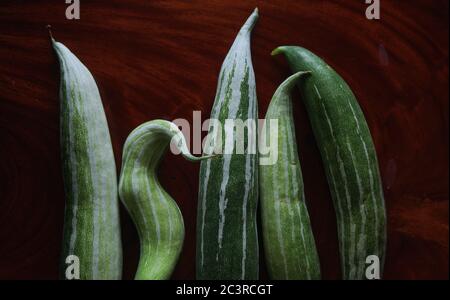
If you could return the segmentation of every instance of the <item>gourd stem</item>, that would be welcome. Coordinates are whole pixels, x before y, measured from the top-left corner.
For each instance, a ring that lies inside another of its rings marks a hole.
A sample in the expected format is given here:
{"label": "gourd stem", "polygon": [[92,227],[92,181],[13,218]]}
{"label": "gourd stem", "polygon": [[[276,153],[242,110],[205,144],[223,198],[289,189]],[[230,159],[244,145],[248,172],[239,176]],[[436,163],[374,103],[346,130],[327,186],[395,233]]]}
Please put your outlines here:
{"label": "gourd stem", "polygon": [[49,36],[52,42],[56,42],[55,41],[52,34],[51,25],[47,24],[49,25],[46,25],[47,31],[48,29]]}
{"label": "gourd stem", "polygon": [[218,154],[208,155],[206,155],[198,157],[195,156],[190,153],[182,153],[183,157],[188,160],[194,162],[200,161],[212,158],[219,156]]}
{"label": "gourd stem", "polygon": [[281,47],[278,47],[271,52],[271,56],[275,56],[280,54],[283,53],[284,53],[285,49],[285,47],[283,46],[279,46]]}

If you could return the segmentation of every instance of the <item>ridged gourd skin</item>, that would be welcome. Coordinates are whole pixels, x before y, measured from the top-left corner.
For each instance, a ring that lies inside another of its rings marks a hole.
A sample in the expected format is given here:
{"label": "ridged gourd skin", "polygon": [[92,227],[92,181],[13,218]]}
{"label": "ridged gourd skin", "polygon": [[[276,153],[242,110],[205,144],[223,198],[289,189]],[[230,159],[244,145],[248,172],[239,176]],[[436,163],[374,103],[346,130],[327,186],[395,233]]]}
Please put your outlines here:
{"label": "ridged gourd skin", "polygon": [[175,124],[164,120],[153,120],[138,127],[129,135],[124,146],[122,168],[119,185],[119,192],[121,200],[130,214],[139,234],[140,242],[140,258],[135,280],[156,280],[169,279],[175,267],[182,249],[184,238],[184,228],[183,217],[177,204],[167,192],[161,186],[157,177],[157,170],[159,163],[171,142],[178,148],[186,159],[194,161],[210,158],[210,156],[196,157],[192,156],[188,150],[184,136]]}
{"label": "ridged gourd skin", "polygon": [[259,165],[262,234],[264,241],[265,259],[270,279],[279,280],[305,280],[320,279],[320,263],[306,205],[302,172],[297,150],[291,92],[296,83],[311,74],[305,72],[299,72],[286,79],[276,91],[271,101],[265,117],[265,122],[261,131],[260,143],[267,145],[271,142],[276,142],[277,155],[268,163]]}
{"label": "ridged gourd skin", "polygon": [[118,205],[117,183],[116,168],[108,126],[99,92],[95,80],[89,71],[69,49],[52,38],[52,44],[59,60],[61,76],[60,83],[60,137],[62,169],[66,202],[65,210],[61,270],[61,277],[66,278],[66,258],[70,255],[76,255],[79,260],[80,279],[121,279],[122,273],[122,255],[121,236]]}
{"label": "ridged gourd skin", "polygon": [[[248,151],[248,131],[246,131],[244,146],[246,150],[245,154],[237,154],[234,150],[230,155],[231,143],[226,142],[228,138],[232,137],[233,132],[231,128],[224,129],[226,119],[254,120],[257,126],[258,116],[255,77],[251,60],[250,39],[252,30],[258,18],[258,12],[256,8],[239,32],[223,63],[220,73],[216,96],[211,114],[211,119],[219,120],[222,125],[222,147],[224,154],[219,158],[202,162],[200,170],[200,177],[197,222],[197,266],[196,271],[197,279],[257,279],[259,275],[259,256],[256,220],[257,216],[258,184],[258,155],[256,150],[253,154]],[[210,143],[206,143],[205,153],[211,153],[211,149],[217,146],[213,137]],[[254,144],[258,143],[255,136]],[[210,127],[210,134],[214,132]]]}
{"label": "ridged gourd skin", "polygon": [[342,275],[344,279],[366,279],[366,257],[376,255],[380,262],[380,276],[383,270],[386,245],[386,213],[381,179],[376,152],[368,126],[363,113],[352,91],[345,81],[325,62],[309,50],[294,46],[282,46],[273,51],[272,55],[283,54],[286,58],[293,72],[311,71],[311,75],[302,80],[299,85],[301,90],[302,96],[322,158],[336,213],[341,261]]}

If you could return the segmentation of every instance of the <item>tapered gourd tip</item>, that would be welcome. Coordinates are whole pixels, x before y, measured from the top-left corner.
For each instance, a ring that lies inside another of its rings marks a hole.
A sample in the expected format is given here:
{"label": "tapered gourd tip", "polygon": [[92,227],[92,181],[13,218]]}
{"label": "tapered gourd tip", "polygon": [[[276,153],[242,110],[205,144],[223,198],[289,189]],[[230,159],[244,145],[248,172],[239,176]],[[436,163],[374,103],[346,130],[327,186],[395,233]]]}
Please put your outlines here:
{"label": "tapered gourd tip", "polygon": [[286,46],[282,46],[278,47],[271,52],[271,56],[275,56],[281,54],[283,54],[286,48],[284,47]]}
{"label": "tapered gourd tip", "polygon": [[286,79],[279,87],[275,93],[274,98],[278,97],[280,94],[284,94],[289,93],[300,80],[300,79],[305,77],[306,76],[311,74],[311,72],[309,71],[301,71],[296,73],[295,73]]}
{"label": "tapered gourd tip", "polygon": [[48,31],[50,39],[52,42],[53,44],[55,41],[52,34],[52,29],[51,25],[47,24],[49,25],[46,25],[46,27]]}
{"label": "tapered gourd tip", "polygon": [[301,77],[302,78],[303,78],[313,73],[310,71],[301,71],[296,73],[295,73],[288,78],[285,82],[288,86],[295,85]]}
{"label": "tapered gourd tip", "polygon": [[241,34],[248,34],[251,32],[259,17],[259,12],[258,8],[255,8],[251,15],[250,15],[245,23],[240,30]]}
{"label": "tapered gourd tip", "polygon": [[312,74],[312,72],[310,71],[300,71],[296,73],[295,73],[292,75],[290,76],[293,78],[297,78],[306,76]]}

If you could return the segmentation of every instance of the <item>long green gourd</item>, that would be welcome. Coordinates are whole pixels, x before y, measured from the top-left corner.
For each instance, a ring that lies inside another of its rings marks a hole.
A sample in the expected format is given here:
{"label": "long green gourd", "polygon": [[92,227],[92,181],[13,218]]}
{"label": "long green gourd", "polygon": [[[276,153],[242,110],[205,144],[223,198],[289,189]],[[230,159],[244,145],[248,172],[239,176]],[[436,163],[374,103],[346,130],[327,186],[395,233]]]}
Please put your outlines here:
{"label": "long green gourd", "polygon": [[[197,279],[258,279],[258,262],[259,258],[256,220],[257,216],[258,182],[258,158],[256,150],[253,155],[247,148],[249,144],[247,139],[248,135],[245,136],[245,154],[231,154],[232,145],[233,129],[229,127],[225,128],[225,120],[252,120],[257,122],[257,103],[255,83],[255,77],[252,65],[250,46],[250,38],[251,32],[258,18],[258,12],[256,8],[239,32],[221,68],[217,92],[211,115],[211,119],[219,121],[221,125],[222,143],[223,156],[217,159],[201,162],[197,224]],[[218,139],[213,138],[206,144],[205,153],[212,153],[211,149],[217,147]],[[215,135],[215,129],[210,128],[210,132],[208,136]]]}
{"label": "long green gourd", "polygon": [[139,280],[146,279],[153,280],[170,278],[181,251],[184,239],[184,225],[182,216],[177,204],[161,186],[157,177],[157,167],[171,141],[181,152],[184,157],[191,161],[197,161],[208,158],[211,156],[195,157],[189,153],[183,134],[174,123],[162,120],[154,120],[137,127],[128,137],[124,146],[122,168],[119,184],[119,194],[121,199],[136,225],[140,239],[140,259],[135,278]]}
{"label": "long green gourd", "polygon": [[374,255],[378,257],[380,264],[380,275],[383,269],[386,243],[386,214],[382,186],[375,149],[370,132],[362,111],[356,99],[349,86],[333,69],[317,56],[304,48],[291,46],[283,46],[274,50],[272,55],[284,54],[293,72],[306,71],[313,73],[300,83],[304,101],[321,154],[334,203],[337,217],[340,246],[342,273],[344,279],[366,279],[366,259]]}
{"label": "long green gourd", "polygon": [[261,218],[266,262],[270,279],[293,279],[297,280],[314,279],[320,279],[320,265],[308,212],[306,207],[303,181],[300,163],[297,151],[291,94],[292,89],[298,81],[309,74],[305,72],[300,72],[291,76],[278,88],[273,97],[265,117],[265,122],[261,133],[260,142],[266,146],[269,141],[276,144],[276,152],[268,163],[259,165],[261,208]]}
{"label": "long green gourd", "polygon": [[59,60],[61,74],[60,85],[60,136],[63,177],[66,199],[61,273],[62,277],[67,277],[67,262],[77,262],[72,258],[76,256],[79,261],[79,279],[120,279],[122,274],[122,254],[118,202],[116,168],[108,127],[99,92],[94,79],[89,71],[67,47],[52,38],[52,44]]}

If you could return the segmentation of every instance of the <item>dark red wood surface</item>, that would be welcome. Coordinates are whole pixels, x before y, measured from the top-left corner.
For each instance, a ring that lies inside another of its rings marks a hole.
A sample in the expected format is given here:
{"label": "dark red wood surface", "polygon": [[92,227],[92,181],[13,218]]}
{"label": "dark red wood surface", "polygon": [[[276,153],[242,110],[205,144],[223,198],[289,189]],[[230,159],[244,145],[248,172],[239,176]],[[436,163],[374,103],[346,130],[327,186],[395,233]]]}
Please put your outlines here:
{"label": "dark red wood surface", "polygon": [[[449,121],[448,64],[448,0],[419,1],[381,0],[381,19],[372,21],[365,19],[365,1],[322,0],[262,1],[143,1],[134,0],[82,1],[80,20],[65,20],[65,1],[3,1],[0,7],[0,279],[48,279],[57,278],[62,229],[64,200],[59,158],[58,91],[59,72],[57,62],[50,45],[45,25],[52,24],[54,37],[69,47],[90,69],[97,81],[108,118],[117,163],[120,167],[122,146],[129,132],[141,123],[155,118],[192,120],[192,110],[201,110],[204,118],[208,118],[214,97],[220,66],[239,28],[255,6],[259,6],[261,18],[253,34],[252,47],[261,117],[263,117],[274,90],[290,73],[284,59],[270,57],[271,50],[282,44],[303,45],[320,55],[346,79],[356,94],[368,121],[378,153],[386,200],[388,220],[388,242],[385,279],[436,279],[448,278]],[[305,183],[307,200],[325,279],[340,279],[335,217],[318,150],[300,97],[296,93],[295,114],[297,136]],[[178,202],[185,218],[186,238],[182,255],[173,279],[193,279],[195,275],[195,225],[199,166],[169,153],[161,166],[160,175],[163,185]],[[133,278],[139,254],[139,242],[133,226],[122,206],[122,220],[124,255],[124,278]],[[265,276],[264,263],[261,259],[261,274]]]}

